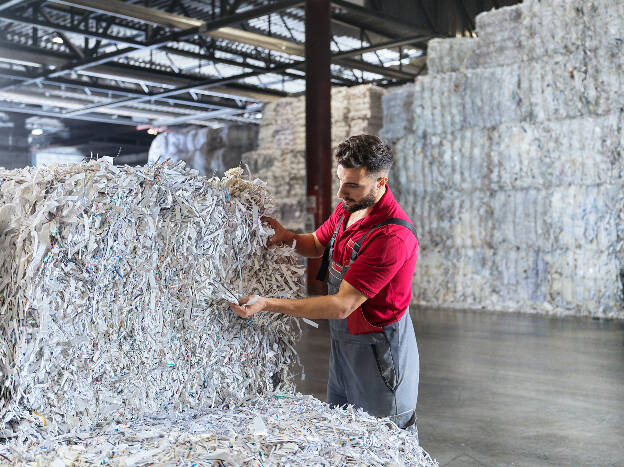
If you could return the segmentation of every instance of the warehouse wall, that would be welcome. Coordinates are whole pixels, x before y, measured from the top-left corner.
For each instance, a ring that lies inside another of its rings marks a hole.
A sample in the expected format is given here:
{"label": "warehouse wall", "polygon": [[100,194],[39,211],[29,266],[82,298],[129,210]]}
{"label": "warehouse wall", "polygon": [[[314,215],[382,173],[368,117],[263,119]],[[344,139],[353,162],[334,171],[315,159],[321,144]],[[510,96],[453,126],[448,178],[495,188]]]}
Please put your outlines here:
{"label": "warehouse wall", "polygon": [[460,38],[430,41],[428,61],[429,73],[413,84],[389,91],[384,98],[384,128],[381,134],[393,144],[397,161],[392,178],[399,200],[415,222],[420,233],[421,251],[414,283],[414,303],[624,318],[622,298],[624,227],[622,149],[624,145],[624,3],[619,0],[556,0],[549,2],[530,1],[477,16],[478,39]]}
{"label": "warehouse wall", "polygon": [[[297,231],[303,231],[306,186],[305,177],[305,96],[280,99],[265,106],[259,133],[258,150],[243,155],[243,160],[248,163],[254,175],[268,182],[268,187],[276,200],[277,211],[276,215],[287,228]],[[332,88],[332,148],[334,149],[349,136],[365,133],[378,135],[382,126],[382,103],[383,89],[370,85],[363,85],[350,88],[342,87]],[[332,189],[336,194],[339,188],[335,174],[336,164],[333,158]]]}
{"label": "warehouse wall", "polygon": [[9,169],[21,168],[32,165],[32,160],[30,147],[28,139],[31,132],[26,128],[25,124],[26,116],[19,114],[14,114],[4,120],[0,114],[0,166]]}

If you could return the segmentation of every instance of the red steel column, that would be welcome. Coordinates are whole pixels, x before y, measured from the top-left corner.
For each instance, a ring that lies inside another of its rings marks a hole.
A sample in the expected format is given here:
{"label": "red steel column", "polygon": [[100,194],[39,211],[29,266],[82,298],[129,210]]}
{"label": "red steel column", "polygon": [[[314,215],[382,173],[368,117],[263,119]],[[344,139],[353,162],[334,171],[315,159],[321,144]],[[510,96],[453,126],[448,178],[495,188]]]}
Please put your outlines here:
{"label": "red steel column", "polygon": [[[330,17],[330,0],[305,0],[305,59],[306,83],[306,232],[311,232],[331,215],[332,209],[331,203],[332,199],[331,186],[332,177],[331,150],[331,121],[330,40],[331,36]],[[324,283],[314,280],[321,260],[309,259],[307,268],[308,290],[310,294],[318,294],[327,293]]]}

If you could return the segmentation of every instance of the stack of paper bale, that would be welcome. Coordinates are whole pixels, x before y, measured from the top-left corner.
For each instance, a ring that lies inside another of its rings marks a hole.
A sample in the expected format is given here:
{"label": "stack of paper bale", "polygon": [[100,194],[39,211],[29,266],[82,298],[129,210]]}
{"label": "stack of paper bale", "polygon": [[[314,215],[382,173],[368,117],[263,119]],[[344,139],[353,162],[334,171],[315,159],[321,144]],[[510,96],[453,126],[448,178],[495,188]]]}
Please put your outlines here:
{"label": "stack of paper bale", "polygon": [[[341,464],[351,458],[433,465],[412,434],[393,435],[385,426],[389,421],[373,419],[365,414],[331,409],[326,404],[294,393],[291,366],[298,361],[294,348],[300,330],[298,319],[263,311],[244,321],[229,309],[228,302],[249,294],[296,298],[302,291],[302,272],[291,248],[266,249],[266,241],[273,232],[258,220],[273,206],[264,181],[246,179],[241,168],[228,170],[223,178],[204,178],[180,162],[166,161],[143,167],[118,167],[108,158],[82,164],[0,171],[0,350],[0,430],[8,440],[0,448],[2,459],[19,464],[58,465],[88,463],[127,465],[143,462],[189,465],[189,457],[202,465],[227,459],[231,465],[249,465],[260,457],[265,465],[307,465],[324,461],[325,456]],[[345,445],[343,432],[352,437]]]}
{"label": "stack of paper bale", "polygon": [[[274,196],[278,212],[277,216],[287,228],[298,231],[304,230],[305,199],[306,186],[305,181],[305,96],[280,99],[265,106],[259,133],[259,142],[257,150],[243,155],[243,161],[248,163],[253,174],[268,182],[269,189]],[[349,136],[365,133],[378,135],[382,126],[382,105],[383,89],[370,85],[364,85],[350,88],[332,88],[332,151]],[[332,157],[333,166],[332,177],[332,188],[334,195],[339,188],[335,174],[336,164]]]}
{"label": "stack of paper bale", "polygon": [[303,198],[305,197],[305,97],[290,97],[281,99],[265,105],[259,131],[258,147],[255,151],[242,154],[242,160],[250,167],[252,174],[266,181],[274,198],[277,211],[275,215],[289,228],[300,229],[304,214]]}
{"label": "stack of paper bale", "polygon": [[624,3],[616,0],[554,0],[550,2],[530,1],[477,16],[478,39],[459,38],[430,41],[428,51],[429,74],[411,85],[389,91],[384,98],[384,135],[392,142],[397,160],[392,178],[399,199],[417,224],[422,248],[414,284],[414,301],[425,304],[615,317],[624,317],[622,302],[624,220],[622,203],[624,126]]}
{"label": "stack of paper bale", "polygon": [[194,127],[182,130],[160,133],[151,144],[148,156],[148,162],[152,163],[169,158],[174,161],[184,161],[188,167],[197,169],[201,175],[222,175],[228,168],[237,166],[241,161],[241,155],[256,148],[258,143],[258,125],[233,124],[218,128]]}
{"label": "stack of paper bale", "polygon": [[289,97],[280,99],[266,105],[263,110],[263,118],[260,126],[258,146],[260,150],[266,149],[272,151],[281,149],[298,148],[305,147],[305,97]]}

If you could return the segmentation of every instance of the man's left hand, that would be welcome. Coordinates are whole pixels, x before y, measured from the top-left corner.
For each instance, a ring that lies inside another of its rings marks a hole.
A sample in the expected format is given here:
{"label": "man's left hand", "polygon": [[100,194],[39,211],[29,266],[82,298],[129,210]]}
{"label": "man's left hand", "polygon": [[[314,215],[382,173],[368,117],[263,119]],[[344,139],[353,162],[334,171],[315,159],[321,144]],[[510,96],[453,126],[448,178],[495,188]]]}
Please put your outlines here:
{"label": "man's left hand", "polygon": [[263,310],[266,306],[266,298],[258,296],[256,300],[250,305],[244,305],[252,299],[252,296],[244,298],[240,299],[239,300],[240,305],[230,302],[229,304],[231,309],[238,314],[241,318],[248,318],[254,314],[258,312]]}

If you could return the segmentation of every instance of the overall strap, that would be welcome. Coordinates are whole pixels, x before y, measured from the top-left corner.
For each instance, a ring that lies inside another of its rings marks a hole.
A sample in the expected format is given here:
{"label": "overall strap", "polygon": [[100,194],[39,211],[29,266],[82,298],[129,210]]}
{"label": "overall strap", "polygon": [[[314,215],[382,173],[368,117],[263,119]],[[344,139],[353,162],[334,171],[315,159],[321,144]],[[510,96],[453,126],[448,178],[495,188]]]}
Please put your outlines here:
{"label": "overall strap", "polygon": [[355,261],[364,242],[369,233],[378,228],[387,225],[400,225],[405,227],[409,229],[410,231],[416,238],[418,240],[416,229],[412,223],[406,220],[398,218],[392,218],[374,226],[363,235],[353,246],[351,258],[351,262]]}
{"label": "overall strap", "polygon": [[334,246],[336,238],[344,217],[344,215],[340,217],[330,242],[325,249],[323,255],[322,262],[317,274],[316,280],[322,281],[326,280],[329,269],[329,264],[333,255]]}

